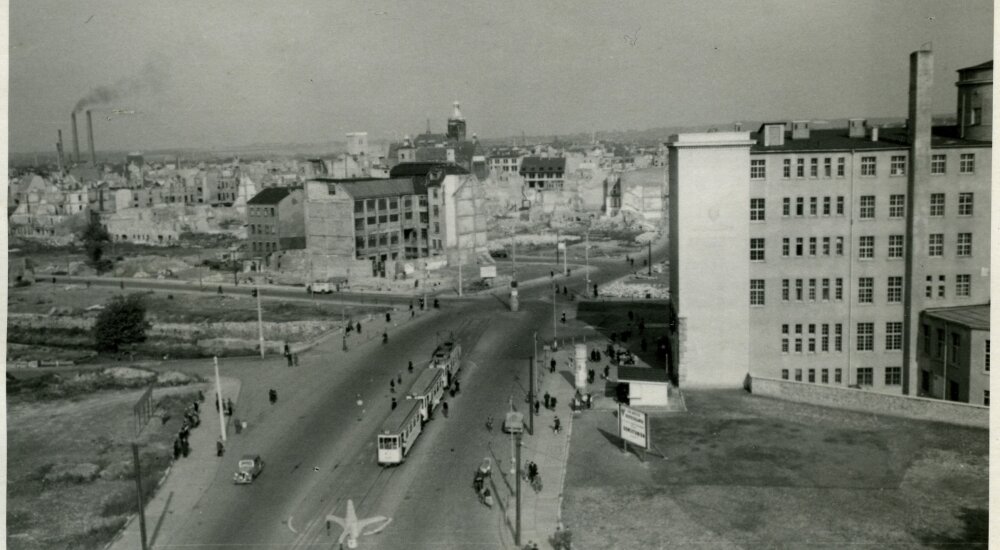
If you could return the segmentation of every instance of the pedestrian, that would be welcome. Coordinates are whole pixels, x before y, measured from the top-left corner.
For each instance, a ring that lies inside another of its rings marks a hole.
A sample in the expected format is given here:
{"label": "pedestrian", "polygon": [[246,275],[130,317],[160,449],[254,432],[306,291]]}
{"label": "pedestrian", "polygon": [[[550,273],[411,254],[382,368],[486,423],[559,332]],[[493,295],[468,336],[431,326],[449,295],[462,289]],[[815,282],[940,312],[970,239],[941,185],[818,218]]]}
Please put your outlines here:
{"label": "pedestrian", "polygon": [[220,406],[220,400],[218,392],[216,395],[215,406],[217,411],[219,410]]}
{"label": "pedestrian", "polygon": [[552,358],[550,362],[550,373],[555,373],[556,365],[557,363],[555,358]]}
{"label": "pedestrian", "polygon": [[550,401],[551,397],[549,393],[547,391],[543,396],[545,407],[548,409],[550,405]]}
{"label": "pedestrian", "polygon": [[554,416],[554,422],[553,427],[554,433],[559,433],[561,430],[561,424],[560,420],[558,416]]}
{"label": "pedestrian", "polygon": [[565,286],[563,286],[563,294],[564,296],[568,294],[568,288]]}
{"label": "pedestrian", "polygon": [[402,376],[400,372],[397,377],[397,383],[401,385],[402,383]]}
{"label": "pedestrian", "polygon": [[287,352],[286,351],[285,356],[288,368],[293,366],[293,361],[292,354]]}
{"label": "pedestrian", "polygon": [[194,401],[192,404],[193,408],[195,413],[199,413],[199,406],[198,401]]}
{"label": "pedestrian", "polygon": [[382,343],[385,344],[388,342],[388,335],[384,330],[382,337]]}
{"label": "pedestrian", "polygon": [[409,304],[409,311],[411,311],[411,313],[414,309],[412,299]]}
{"label": "pedestrian", "polygon": [[202,390],[199,390],[197,393],[199,402],[203,402],[205,398]]}
{"label": "pedestrian", "polygon": [[448,406],[447,402],[443,402],[442,405],[442,410],[443,414],[447,419],[448,413]]}
{"label": "pedestrian", "polygon": [[556,410],[556,406],[557,400],[555,396],[552,396],[550,399],[550,405],[552,410]]}
{"label": "pedestrian", "polygon": [[391,393],[395,393],[395,380],[391,379],[390,382],[390,391]]}
{"label": "pedestrian", "polygon": [[391,321],[391,316],[390,312],[386,312],[385,317],[386,323],[390,323]]}
{"label": "pedestrian", "polygon": [[179,438],[175,437],[173,444],[174,460],[178,460],[182,453],[182,445]]}
{"label": "pedestrian", "polygon": [[189,441],[187,439],[183,439],[181,443],[181,451],[183,456],[185,457],[189,456],[191,448],[190,447]]}
{"label": "pedestrian", "polygon": [[460,392],[460,384],[458,380],[456,379],[454,383],[454,390],[456,394]]}
{"label": "pedestrian", "polygon": [[413,371],[413,363],[411,359],[408,363],[408,372],[412,373]]}
{"label": "pedestrian", "polygon": [[535,414],[536,416],[539,415],[540,406],[540,402],[536,399],[534,403]]}
{"label": "pedestrian", "polygon": [[550,271],[550,278],[553,279],[554,279],[554,275],[555,275],[554,271]]}
{"label": "pedestrian", "polygon": [[234,406],[232,401],[229,397],[226,400],[226,415],[231,416],[233,415],[234,410]]}
{"label": "pedestrian", "polygon": [[269,400],[272,405],[276,403],[277,399],[277,392],[273,388],[269,390]]}
{"label": "pedestrian", "polygon": [[218,457],[222,457],[224,453],[224,445],[222,440],[221,437],[217,440],[217,455]]}
{"label": "pedestrian", "polygon": [[604,379],[608,379],[609,377],[610,365],[606,365],[604,368],[604,375],[603,373]]}
{"label": "pedestrian", "polygon": [[397,407],[397,401],[395,397],[394,396],[391,400],[391,410],[395,410]]}
{"label": "pedestrian", "polygon": [[283,350],[284,355],[286,356],[290,355],[290,348],[288,342],[284,343]]}
{"label": "pedestrian", "polygon": [[361,324],[362,323],[358,322],[356,324],[356,332],[359,334],[361,334]]}
{"label": "pedestrian", "polygon": [[292,356],[293,362],[293,366],[298,367],[299,365],[299,357],[298,353],[293,353]]}
{"label": "pedestrian", "polygon": [[[217,289],[217,293],[220,295],[224,294],[223,293],[223,290],[221,285],[219,285]],[[123,286],[123,282],[122,284],[122,288],[124,288]]]}
{"label": "pedestrian", "polygon": [[566,314],[564,311],[561,315],[561,323],[564,324],[566,323]]}

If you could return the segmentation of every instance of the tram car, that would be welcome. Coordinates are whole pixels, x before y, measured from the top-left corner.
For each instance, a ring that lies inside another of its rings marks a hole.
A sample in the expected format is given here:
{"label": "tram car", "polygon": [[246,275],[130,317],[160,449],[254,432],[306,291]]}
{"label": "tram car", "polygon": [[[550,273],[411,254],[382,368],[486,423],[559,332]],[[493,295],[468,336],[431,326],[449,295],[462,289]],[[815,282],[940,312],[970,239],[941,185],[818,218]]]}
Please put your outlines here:
{"label": "tram car", "polygon": [[388,417],[377,436],[377,458],[378,464],[385,466],[393,465],[402,463],[421,432],[422,424],[422,418],[419,400],[405,400]]}
{"label": "tram car", "polygon": [[437,346],[432,356],[431,362],[431,366],[445,371],[446,375],[445,385],[450,386],[453,380],[457,375],[461,367],[461,345],[453,341],[445,341]]}
{"label": "tram car", "polygon": [[415,380],[407,397],[419,403],[420,413],[424,422],[428,421],[435,406],[442,400],[446,386],[446,376],[443,370],[435,368],[429,368],[423,370]]}

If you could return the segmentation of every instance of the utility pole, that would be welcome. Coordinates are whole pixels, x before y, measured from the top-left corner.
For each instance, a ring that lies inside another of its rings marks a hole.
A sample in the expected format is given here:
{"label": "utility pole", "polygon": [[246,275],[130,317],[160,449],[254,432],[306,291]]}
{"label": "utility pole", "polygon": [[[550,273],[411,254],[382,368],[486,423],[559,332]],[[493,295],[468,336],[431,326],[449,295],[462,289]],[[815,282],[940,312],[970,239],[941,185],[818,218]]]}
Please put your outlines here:
{"label": "utility pole", "polygon": [[590,287],[589,272],[589,227],[585,234],[586,238],[585,249],[585,286],[583,295],[586,296],[588,293]]}
{"label": "utility pole", "polygon": [[553,286],[553,348],[557,347],[555,345],[557,334],[557,316],[556,307],[557,291],[558,285],[554,283]]}
{"label": "utility pole", "polygon": [[258,319],[259,338],[260,356],[263,360],[265,356],[265,345],[262,321],[262,316],[261,295],[255,279],[255,283],[254,290],[256,295]]}
{"label": "utility pole", "polygon": [[516,241],[513,232],[511,237],[512,255],[512,280],[517,281],[516,274]]}
{"label": "utility pole", "polygon": [[568,248],[566,248],[563,252],[564,273],[564,277],[568,275],[568,268],[567,264],[568,258]]}
{"label": "utility pole", "polygon": [[515,434],[516,442],[515,472],[516,502],[515,542],[515,547],[520,547],[521,543],[521,455],[521,433]]}
{"label": "utility pole", "polygon": [[459,297],[463,296],[462,275],[462,267],[463,263],[462,261],[461,248],[458,252],[459,256],[459,260],[458,258],[459,263],[458,292]]}
{"label": "utility pole", "polygon": [[138,512],[140,523],[141,550],[148,550],[145,516],[144,509],[144,500],[142,490],[142,481],[140,466],[139,452],[137,443],[133,442],[131,445],[133,454],[135,473],[136,489]]}
{"label": "utility pole", "polygon": [[529,425],[529,433],[534,436],[534,404],[536,399],[535,394],[535,358],[533,354],[530,358],[528,373],[529,377],[529,403],[528,407]]}
{"label": "utility pole", "polygon": [[648,275],[652,275],[651,249],[651,244],[652,242],[651,240],[647,242],[648,246],[648,254],[647,258],[648,270]]}
{"label": "utility pole", "polygon": [[560,230],[557,230],[556,252],[556,267],[558,267],[558,265],[560,257],[559,244],[561,240]]}
{"label": "utility pole", "polygon": [[217,394],[218,408],[217,406],[219,418],[221,438],[224,443],[226,440],[226,433],[223,407],[224,403],[222,398],[221,385],[218,366],[218,359],[216,355],[213,359],[214,363],[215,379]]}

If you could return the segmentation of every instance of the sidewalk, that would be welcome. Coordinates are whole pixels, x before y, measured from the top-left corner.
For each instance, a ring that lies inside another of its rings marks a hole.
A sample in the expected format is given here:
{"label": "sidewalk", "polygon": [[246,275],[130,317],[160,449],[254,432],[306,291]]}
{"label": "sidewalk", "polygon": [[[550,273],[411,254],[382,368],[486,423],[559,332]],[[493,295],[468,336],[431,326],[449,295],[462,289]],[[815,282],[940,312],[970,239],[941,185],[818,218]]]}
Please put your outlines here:
{"label": "sidewalk", "polygon": [[[148,544],[150,548],[169,543],[169,534],[177,531],[179,526],[172,523],[194,508],[215,476],[221,461],[216,455],[216,441],[219,435],[218,421],[213,403],[215,391],[214,381],[203,388],[206,398],[202,406],[201,424],[190,433],[191,454],[187,457],[181,457],[172,464],[164,474],[153,498],[145,507],[145,515]],[[133,515],[115,539],[107,546],[105,550],[134,550],[141,547],[138,515]],[[234,405],[238,403],[241,382],[233,378],[221,378],[221,386],[224,399],[233,399]],[[233,434],[231,418],[227,418],[227,432]],[[182,511],[178,516],[173,515],[175,510]]]}

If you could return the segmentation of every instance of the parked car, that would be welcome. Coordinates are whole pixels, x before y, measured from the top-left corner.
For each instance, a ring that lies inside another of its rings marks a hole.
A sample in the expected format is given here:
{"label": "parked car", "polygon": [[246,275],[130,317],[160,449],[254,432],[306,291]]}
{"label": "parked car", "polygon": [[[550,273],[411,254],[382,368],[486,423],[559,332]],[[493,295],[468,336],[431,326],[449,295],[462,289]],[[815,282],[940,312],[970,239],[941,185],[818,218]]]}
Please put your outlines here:
{"label": "parked car", "polygon": [[234,475],[234,483],[239,484],[250,484],[261,472],[264,466],[264,462],[259,455],[244,455],[238,463],[238,470]]}

